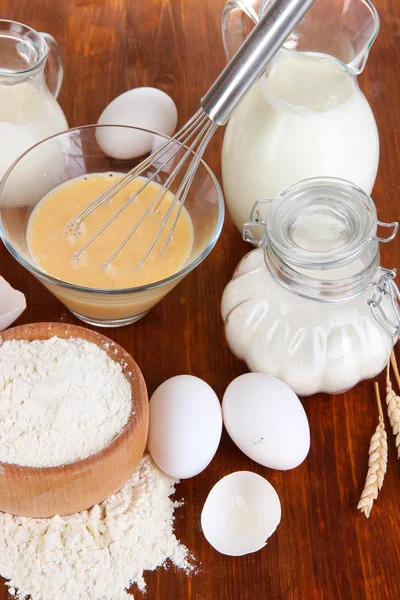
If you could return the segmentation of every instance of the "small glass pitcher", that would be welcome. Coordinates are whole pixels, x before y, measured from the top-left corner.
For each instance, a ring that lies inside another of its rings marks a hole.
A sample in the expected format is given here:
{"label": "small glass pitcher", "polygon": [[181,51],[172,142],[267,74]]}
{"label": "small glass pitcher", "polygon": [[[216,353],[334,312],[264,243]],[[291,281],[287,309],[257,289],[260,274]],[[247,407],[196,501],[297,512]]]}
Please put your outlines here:
{"label": "small glass pitcher", "polygon": [[8,168],[18,156],[39,141],[49,136],[67,129],[68,125],[64,114],[56,100],[62,83],[63,73],[61,55],[55,39],[49,34],[37,32],[28,26],[8,20],[0,20],[0,179]]}
{"label": "small glass pitcher", "polygon": [[[287,187],[307,178],[325,176],[342,178],[353,182],[370,195],[376,178],[379,160],[379,139],[374,115],[357,82],[357,76],[364,68],[372,45],[379,31],[379,16],[369,0],[317,0],[286,42],[267,71],[254,86],[238,107],[229,121],[224,140],[222,162],[224,190],[229,210],[238,229],[248,220],[254,202],[261,197],[274,197]],[[223,39],[228,60],[232,57],[243,42],[251,26],[256,23],[272,0],[228,0],[223,13]]]}

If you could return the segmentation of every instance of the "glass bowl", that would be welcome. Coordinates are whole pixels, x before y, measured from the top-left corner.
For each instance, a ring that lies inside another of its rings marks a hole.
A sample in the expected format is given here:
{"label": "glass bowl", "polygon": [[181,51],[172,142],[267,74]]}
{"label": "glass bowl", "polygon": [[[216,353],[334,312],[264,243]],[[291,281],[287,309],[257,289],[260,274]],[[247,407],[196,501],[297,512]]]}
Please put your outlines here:
{"label": "glass bowl", "polygon": [[[201,161],[186,199],[185,206],[192,220],[194,235],[192,250],[185,264],[177,273],[162,280],[142,286],[123,289],[101,289],[78,286],[50,276],[36,265],[29,252],[26,236],[29,217],[38,202],[55,187],[74,178],[94,173],[109,172],[126,173],[140,163],[141,158],[129,159],[115,159],[104,153],[97,140],[102,138],[106,129],[115,140],[119,136],[127,143],[136,137],[153,149],[158,148],[168,138],[147,130],[133,127],[109,125],[91,125],[69,130],[46,139],[29,149],[8,169],[0,183],[0,236],[12,256],[40,281],[78,318],[86,323],[97,326],[116,327],[133,323],[141,318],[190,272],[206,258],[216,244],[222,228],[224,216],[224,204],[221,189],[216,178],[205,162]],[[143,175],[148,177],[161,167],[154,181],[160,184],[164,183],[179,160],[184,158],[187,148],[182,146],[175,157],[170,157],[169,162],[163,166],[165,159],[151,166]],[[177,190],[182,177],[177,177],[169,187],[173,193]],[[193,156],[191,152],[183,165],[181,173],[185,173]]]}

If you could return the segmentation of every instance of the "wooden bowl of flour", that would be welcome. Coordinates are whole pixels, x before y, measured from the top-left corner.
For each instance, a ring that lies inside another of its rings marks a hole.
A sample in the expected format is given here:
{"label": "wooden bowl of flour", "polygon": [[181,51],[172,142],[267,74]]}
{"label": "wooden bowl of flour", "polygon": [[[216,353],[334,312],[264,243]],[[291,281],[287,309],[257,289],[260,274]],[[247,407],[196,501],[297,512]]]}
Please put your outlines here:
{"label": "wooden bowl of flour", "polygon": [[141,371],[130,355],[118,345],[108,338],[95,332],[82,327],[59,323],[38,323],[16,327],[0,333],[0,341],[13,340],[44,340],[56,336],[60,338],[80,338],[95,344],[105,351],[112,360],[119,362],[132,390],[132,410],[127,423],[114,439],[102,450],[83,460],[58,467],[35,468],[0,462],[0,511],[19,516],[42,518],[75,513],[89,508],[119,491],[132,475],[142,456],[147,442],[149,416],[147,390]]}

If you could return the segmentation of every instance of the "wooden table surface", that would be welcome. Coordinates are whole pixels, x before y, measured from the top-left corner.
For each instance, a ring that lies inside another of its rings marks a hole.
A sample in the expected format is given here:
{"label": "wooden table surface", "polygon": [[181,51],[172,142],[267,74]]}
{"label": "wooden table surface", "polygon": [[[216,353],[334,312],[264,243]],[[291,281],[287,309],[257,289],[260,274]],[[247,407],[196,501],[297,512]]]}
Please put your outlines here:
{"label": "wooden table surface", "polygon": [[[177,497],[185,499],[185,507],[177,511],[176,533],[200,562],[200,573],[189,577],[172,569],[147,574],[147,598],[161,600],[318,600],[379,600],[400,598],[400,465],[397,461],[389,425],[389,465],[384,487],[368,521],[356,508],[366,475],[369,440],[378,420],[372,382],[364,382],[348,393],[334,397],[323,395],[303,400],[311,428],[311,448],[307,461],[294,471],[282,472],[265,469],[246,458],[224,434],[220,448],[210,467],[198,477],[180,483]],[[181,124],[197,109],[201,97],[225,63],[220,24],[223,0],[35,0],[0,0],[1,16],[25,23],[55,36],[61,47],[65,69],[64,83],[59,99],[71,127],[95,122],[109,101],[129,88],[148,85],[163,89],[176,100]],[[227,349],[220,314],[220,297],[237,263],[248,249],[227,215],[221,239],[209,258],[158,305],[145,319],[131,327],[103,331],[131,353],[144,372],[150,395],[164,379],[187,372],[205,379],[221,397],[230,381],[247,370]],[[240,558],[229,558],[215,552],[204,539],[200,527],[200,512],[209,490],[222,476],[237,470],[252,470],[268,478],[281,498],[283,512],[280,526],[263,551]],[[375,0],[383,25],[361,82],[375,112],[381,136],[381,164],[374,194],[381,220],[399,218],[400,161],[400,4],[395,0]],[[1,274],[26,294],[28,307],[18,323],[61,320],[76,322],[66,309],[0,247]],[[220,176],[220,152],[223,131],[218,132],[205,156],[212,169]],[[383,265],[393,268],[400,261],[400,240],[383,247]],[[8,597],[0,582],[0,600]]]}

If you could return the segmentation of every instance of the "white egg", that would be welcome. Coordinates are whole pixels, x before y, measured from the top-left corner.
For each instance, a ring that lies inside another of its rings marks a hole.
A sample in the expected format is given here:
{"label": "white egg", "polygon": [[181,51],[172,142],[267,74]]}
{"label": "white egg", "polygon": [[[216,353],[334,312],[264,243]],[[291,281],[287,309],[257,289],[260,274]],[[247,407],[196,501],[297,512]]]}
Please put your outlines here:
{"label": "white egg", "polygon": [[248,373],[237,378],[228,387],[224,395],[222,406],[224,423],[229,435],[242,452],[259,464],[273,469],[286,470],[295,468],[305,460],[310,448],[310,430],[307,416],[299,399],[293,391],[284,383],[278,379],[269,375],[258,373]]}
{"label": "white egg", "polygon": [[201,517],[201,524],[203,532],[208,542],[219,552],[231,556],[240,556],[258,551],[266,545],[268,539],[275,531],[281,520],[281,506],[279,498],[273,486],[264,478],[252,472],[242,471],[233,473],[223,478],[212,488],[205,502]]}
{"label": "white egg", "polygon": [[12,288],[8,282],[4,278],[0,276],[0,331],[2,331],[11,325],[22,313],[26,307],[26,300],[23,293]]}
{"label": "white egg", "polygon": [[[130,90],[117,97],[105,108],[98,121],[99,125],[109,124],[134,126],[154,131],[170,136],[174,133],[177,123],[178,115],[175,103],[166,93],[158,89],[149,87],[143,87]],[[96,132],[96,138],[103,151],[111,157],[119,159],[129,159],[139,157],[151,151],[154,143],[154,135],[146,132],[134,131],[128,129],[124,130],[120,128],[98,128]]]}
{"label": "white egg", "polygon": [[167,380],[157,388],[150,400],[150,417],[148,447],[153,459],[162,471],[174,478],[181,479],[193,477],[205,469],[214,457],[220,441],[222,430],[222,414],[220,402],[212,388],[204,381],[196,377],[188,375],[180,375]]}

